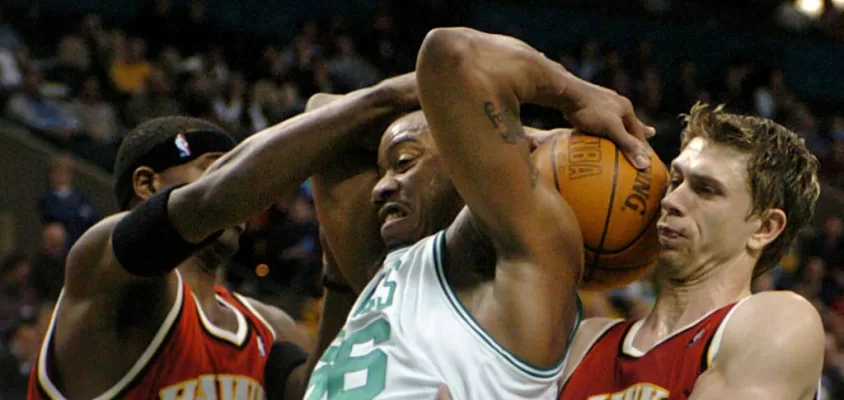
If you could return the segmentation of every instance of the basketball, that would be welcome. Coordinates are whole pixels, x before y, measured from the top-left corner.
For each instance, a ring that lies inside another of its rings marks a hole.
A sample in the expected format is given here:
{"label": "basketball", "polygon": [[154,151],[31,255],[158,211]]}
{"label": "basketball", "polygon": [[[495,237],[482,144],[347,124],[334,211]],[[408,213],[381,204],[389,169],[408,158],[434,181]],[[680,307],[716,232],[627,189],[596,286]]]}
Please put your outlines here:
{"label": "basketball", "polygon": [[666,190],[667,170],[656,154],[651,150],[652,166],[647,170],[639,171],[631,165],[612,141],[603,138],[573,133],[567,131],[542,144],[532,155],[541,177],[554,186],[567,202],[577,216],[584,241],[585,253],[585,268],[581,288],[589,290],[604,290],[622,286],[642,278],[657,260],[659,247],[656,225],[660,212],[660,202]]}

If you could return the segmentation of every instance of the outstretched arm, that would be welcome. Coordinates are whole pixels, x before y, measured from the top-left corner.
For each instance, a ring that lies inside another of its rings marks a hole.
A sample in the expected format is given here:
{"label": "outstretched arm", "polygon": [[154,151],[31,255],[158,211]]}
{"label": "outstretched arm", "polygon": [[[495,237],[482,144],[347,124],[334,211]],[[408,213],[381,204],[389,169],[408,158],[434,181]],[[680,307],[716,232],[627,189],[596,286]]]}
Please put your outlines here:
{"label": "outstretched arm", "polygon": [[[385,119],[358,127],[366,134],[310,177],[321,233],[325,243],[324,249],[329,249],[330,260],[339,273],[330,279],[339,278],[338,282],[347,284],[358,294],[368,282],[371,276],[371,270],[386,250],[379,232],[377,209],[370,200],[373,187],[379,179],[377,168],[377,144],[383,132],[392,119]],[[309,101],[307,107],[309,111],[321,108],[343,99],[343,95],[315,94]],[[415,77],[410,73],[395,81],[415,93]]]}
{"label": "outstretched arm", "polygon": [[508,321],[484,323],[485,314],[476,315],[500,343],[530,363],[547,366],[561,359],[566,346],[565,339],[574,321],[575,290],[583,265],[583,244],[576,217],[552,186],[540,179],[530,160],[529,143],[519,117],[520,104],[527,102],[556,107],[565,113],[576,127],[612,137],[630,152],[643,150],[636,139],[625,130],[625,119],[645,136],[645,128],[635,117],[627,99],[578,79],[524,43],[509,37],[487,34],[464,28],[434,29],[425,38],[418,57],[417,76],[420,101],[446,168],[455,186],[473,214],[486,229],[496,248],[499,259],[488,315],[507,316]]}
{"label": "outstretched arm", "polygon": [[[359,292],[368,281],[369,266],[374,264],[385,249],[379,235],[376,213],[369,199],[372,188],[377,180],[376,154],[365,147],[363,141],[359,141],[311,177],[317,211],[320,223],[320,238],[323,250],[323,276],[325,280],[341,287],[346,286],[350,291],[340,291],[326,287],[316,346],[308,362],[307,371],[309,375],[319,358],[340,331]],[[320,93],[312,96],[307,105],[307,110],[314,110],[340,100],[345,96]],[[371,124],[360,128],[369,131],[382,132],[384,127],[377,124]],[[341,268],[336,254],[340,254],[346,268]]]}
{"label": "outstretched arm", "polygon": [[[205,173],[199,180],[170,192],[169,197],[160,195],[145,203],[141,209],[107,218],[88,231],[75,245],[68,256],[67,291],[69,296],[79,298],[96,295],[134,283],[145,282],[153,298],[169,297],[154,295],[176,287],[173,274],[167,274],[194,251],[190,244],[198,244],[216,232],[236,225],[260,212],[309,176],[332,162],[332,158],[345,151],[359,138],[363,128],[378,121],[389,121],[410,104],[416,105],[415,94],[408,96],[406,92],[415,92],[415,88],[405,90],[393,79],[348,95],[316,112],[309,112],[288,120],[254,135],[214,162],[208,157]],[[115,243],[124,259],[141,263],[149,260],[143,256],[152,238],[163,236],[171,238],[167,245],[186,240],[166,261],[149,262],[151,271],[136,271],[140,267],[124,268],[115,256]],[[122,231],[119,240],[113,241],[114,231]],[[160,278],[170,276],[169,284]],[[89,276],[98,276],[96,280],[90,280]]]}
{"label": "outstretched arm", "polygon": [[767,292],[755,295],[737,310],[727,325],[717,354],[712,361],[711,367],[697,379],[690,400],[740,399],[745,400],[812,400],[817,389],[823,366],[824,348],[824,333],[820,316],[811,303],[791,292]]}
{"label": "outstretched arm", "polygon": [[[327,287],[323,301],[323,310],[316,342],[306,363],[296,370],[290,377],[291,387],[299,388],[290,392],[288,398],[301,398],[307,385],[307,381],[319,359],[340,331],[359,293],[369,280],[371,271],[384,252],[374,205],[370,200],[371,191],[378,179],[377,168],[377,142],[391,118],[373,120],[356,127],[364,134],[310,177],[321,231],[320,238],[323,250],[323,273],[326,280],[337,285],[347,285],[350,291],[341,291]],[[402,102],[415,105],[415,77],[410,73],[387,82],[395,89],[395,93],[410,96]],[[319,93],[309,99],[306,110],[313,111],[356,94],[338,95]]]}
{"label": "outstretched arm", "polygon": [[215,232],[237,224],[262,211],[280,196],[290,190],[329,163],[352,144],[361,132],[361,128],[380,120],[390,119],[407,107],[406,94],[397,90],[393,80],[387,80],[373,87],[357,91],[316,111],[307,112],[253,135],[213,164],[199,180],[172,193],[168,206],[173,224],[182,237],[191,242],[199,242]]}

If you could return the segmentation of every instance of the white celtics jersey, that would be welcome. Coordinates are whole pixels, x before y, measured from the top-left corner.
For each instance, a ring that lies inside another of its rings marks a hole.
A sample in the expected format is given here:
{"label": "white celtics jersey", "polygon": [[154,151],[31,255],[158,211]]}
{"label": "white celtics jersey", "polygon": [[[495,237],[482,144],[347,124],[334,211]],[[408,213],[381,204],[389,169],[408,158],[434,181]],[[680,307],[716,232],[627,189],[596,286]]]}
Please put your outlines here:
{"label": "white celtics jersey", "polygon": [[444,231],[388,255],[382,268],[358,298],[341,332],[320,359],[311,377],[305,400],[435,399],[438,386],[446,384],[455,400],[484,399],[556,399],[564,360],[550,368],[536,367],[522,361],[496,343],[472,317],[446,282],[441,259],[445,246]]}

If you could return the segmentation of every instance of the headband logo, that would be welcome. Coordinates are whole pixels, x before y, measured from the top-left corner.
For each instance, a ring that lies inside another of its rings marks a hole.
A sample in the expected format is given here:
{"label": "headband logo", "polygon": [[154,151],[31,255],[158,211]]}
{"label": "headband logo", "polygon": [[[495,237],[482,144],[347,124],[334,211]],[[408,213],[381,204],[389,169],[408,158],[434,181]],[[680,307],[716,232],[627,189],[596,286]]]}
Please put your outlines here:
{"label": "headband logo", "polygon": [[174,142],[179,152],[179,156],[182,158],[189,157],[191,154],[190,146],[184,134],[180,133],[176,137]]}

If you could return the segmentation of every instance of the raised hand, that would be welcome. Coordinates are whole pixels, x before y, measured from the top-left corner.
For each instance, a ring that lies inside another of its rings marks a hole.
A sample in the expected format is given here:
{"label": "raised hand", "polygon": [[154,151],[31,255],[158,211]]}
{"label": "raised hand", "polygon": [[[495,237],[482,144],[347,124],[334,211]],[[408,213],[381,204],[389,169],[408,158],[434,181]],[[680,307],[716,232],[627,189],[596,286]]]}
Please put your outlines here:
{"label": "raised hand", "polygon": [[650,166],[650,159],[646,140],[655,134],[654,128],[647,126],[637,117],[629,100],[613,91],[576,78],[569,80],[562,94],[561,109],[565,116],[574,127],[583,132],[606,137],[614,142],[635,167],[642,169]]}

